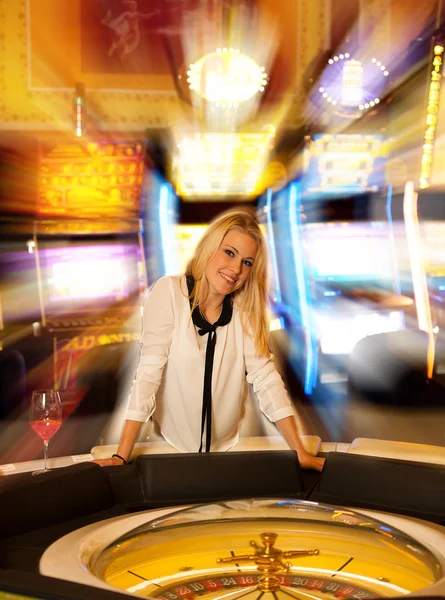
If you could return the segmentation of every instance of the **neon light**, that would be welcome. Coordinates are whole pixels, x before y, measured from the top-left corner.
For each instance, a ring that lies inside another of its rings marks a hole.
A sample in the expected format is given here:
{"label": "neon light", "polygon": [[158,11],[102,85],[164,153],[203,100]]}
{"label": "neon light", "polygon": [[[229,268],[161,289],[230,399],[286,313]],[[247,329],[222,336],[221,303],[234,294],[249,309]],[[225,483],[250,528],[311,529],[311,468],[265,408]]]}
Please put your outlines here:
{"label": "neon light", "polygon": [[[379,90],[383,88],[389,73],[387,67],[375,58],[365,64],[348,54],[338,54],[329,59],[323,78],[324,84],[317,88],[324,100],[332,106],[339,104],[340,108],[350,109],[348,113],[352,117],[351,110],[356,110],[364,111],[374,106],[381,100],[368,88]],[[335,74],[340,66],[342,70],[342,85],[338,84],[338,75]],[[331,74],[334,69],[334,75]]]}
{"label": "neon light", "polygon": [[281,303],[282,299],[279,278],[275,243],[271,211],[272,211],[272,190],[269,188],[266,193],[266,211],[265,209],[267,228],[271,258],[274,283],[274,300]]}
{"label": "neon light", "polygon": [[421,190],[430,186],[430,178],[432,170],[434,143],[436,136],[437,114],[439,109],[440,89],[441,85],[442,55],[444,51],[444,47],[437,44],[434,48],[433,68],[431,74],[429,91],[427,108],[426,127],[424,135],[424,139],[419,186]]}
{"label": "neon light", "polygon": [[169,201],[171,195],[170,184],[162,184],[160,190],[160,201],[159,205],[160,223],[160,231],[163,257],[164,261],[164,274],[168,275],[177,274],[176,264],[174,251],[175,247],[174,243],[172,243],[172,238],[173,228],[171,218],[171,207]]}
{"label": "neon light", "polygon": [[304,390],[306,394],[311,394],[315,386],[317,373],[317,358],[315,344],[312,333],[309,300],[310,297],[307,288],[304,270],[304,260],[303,251],[301,245],[301,236],[299,232],[301,228],[300,206],[301,202],[301,185],[296,183],[290,184],[289,197],[289,205],[291,232],[292,246],[295,257],[295,268],[300,301],[300,309],[302,318],[302,322],[306,336],[306,345],[307,349],[306,358],[305,373]]}
{"label": "neon light", "polygon": [[433,373],[435,350],[435,341],[432,323],[431,310],[429,299],[427,281],[424,264],[420,231],[417,209],[418,195],[414,191],[414,187],[413,182],[406,182],[403,204],[403,209],[408,249],[411,267],[414,295],[419,329],[424,331],[428,334],[427,371],[427,377],[431,380]]}

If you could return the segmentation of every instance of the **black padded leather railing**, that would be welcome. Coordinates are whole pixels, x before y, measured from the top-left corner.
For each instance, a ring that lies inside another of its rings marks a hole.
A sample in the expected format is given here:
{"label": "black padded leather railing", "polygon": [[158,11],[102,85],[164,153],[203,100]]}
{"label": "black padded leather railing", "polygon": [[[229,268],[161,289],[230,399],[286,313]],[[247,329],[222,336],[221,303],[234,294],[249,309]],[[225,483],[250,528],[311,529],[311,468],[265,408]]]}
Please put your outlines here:
{"label": "black padded leather railing", "polygon": [[323,472],[315,489],[309,496],[309,500],[330,504],[371,509],[397,513],[423,519],[445,525],[445,466],[433,464],[334,452],[328,455]]}
{"label": "black padded leather railing", "polygon": [[135,460],[135,465],[140,474],[145,501],[152,506],[162,506],[209,502],[234,498],[261,497],[281,497],[304,498],[305,492],[302,476],[295,451],[281,451],[233,452],[228,453],[141,455]]}

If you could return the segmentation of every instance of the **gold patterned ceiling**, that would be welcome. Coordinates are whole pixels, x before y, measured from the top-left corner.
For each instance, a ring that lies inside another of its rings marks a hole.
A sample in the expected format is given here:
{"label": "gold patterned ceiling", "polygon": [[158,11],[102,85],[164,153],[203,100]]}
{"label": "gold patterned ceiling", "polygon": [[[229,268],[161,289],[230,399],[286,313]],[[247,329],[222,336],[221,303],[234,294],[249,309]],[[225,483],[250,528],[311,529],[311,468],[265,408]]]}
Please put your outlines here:
{"label": "gold patterned ceiling", "polygon": [[[406,30],[414,22],[413,13],[421,11],[417,23],[426,18],[435,2],[416,3],[412,0],[386,0],[348,1],[349,10],[341,3],[330,0],[105,0],[0,0],[0,128],[30,130],[72,129],[73,119],[73,96],[77,82],[85,86],[87,107],[94,127],[104,130],[142,130],[148,127],[161,127],[179,123],[202,122],[203,104],[193,100],[186,81],[188,65],[198,59],[203,50],[214,48],[227,35],[227,46],[237,44],[245,54],[259,56],[269,74],[269,82],[257,107],[255,118],[280,126],[284,118],[288,127],[297,126],[304,120],[302,113],[305,98],[304,77],[308,67],[319,55],[336,44],[335,31],[345,31],[345,23],[332,24],[333,18],[341,20],[342,11],[374,31],[374,37],[382,53],[401,52],[416,32]],[[400,41],[391,25],[397,19],[397,30],[407,33]]]}
{"label": "gold patterned ceiling", "polygon": [[[212,177],[220,178],[221,171],[211,154],[215,139],[222,134],[227,137],[220,154],[229,153],[232,159],[223,164],[228,179],[244,177],[235,170],[243,163],[254,162],[263,174],[261,188],[284,175],[280,156],[264,170],[271,149],[288,136],[292,144],[314,118],[322,129],[330,108],[308,103],[308,90],[318,88],[317,80],[327,63],[327,58],[348,36],[360,42],[363,57],[377,54],[385,64],[393,65],[403,55],[421,27],[436,12],[437,0],[334,0],[0,0],[0,129],[14,136],[21,132],[39,136],[57,132],[72,137],[76,131],[76,94],[82,96],[82,134],[94,140],[109,132],[140,137],[145,130],[166,130],[172,132],[179,169],[184,163],[183,194],[193,175],[187,165],[187,151],[181,159],[181,148],[201,140],[200,149],[207,159],[208,189],[213,189]],[[238,146],[246,139],[248,156],[237,156]],[[257,68],[256,84],[246,66],[249,61]],[[234,73],[235,58],[244,65],[244,71]],[[245,177],[254,177],[247,169]],[[236,93],[243,99],[238,104]],[[195,82],[199,70],[200,83]]]}

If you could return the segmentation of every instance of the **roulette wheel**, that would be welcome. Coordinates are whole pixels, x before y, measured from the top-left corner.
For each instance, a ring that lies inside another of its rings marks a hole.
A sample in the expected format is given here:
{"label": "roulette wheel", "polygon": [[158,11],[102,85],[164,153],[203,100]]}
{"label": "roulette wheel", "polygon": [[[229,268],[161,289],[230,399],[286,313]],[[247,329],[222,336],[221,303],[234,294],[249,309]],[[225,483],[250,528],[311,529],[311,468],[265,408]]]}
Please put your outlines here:
{"label": "roulette wheel", "polygon": [[243,499],[199,505],[182,509],[154,510],[101,522],[73,532],[60,539],[46,550],[40,562],[40,573],[160,600],[329,600],[341,599],[366,600],[370,598],[393,597],[429,590],[433,593],[443,593],[444,557],[440,551],[445,545],[445,534],[437,526],[421,521],[373,511],[358,512],[350,509],[301,500],[277,499]]}

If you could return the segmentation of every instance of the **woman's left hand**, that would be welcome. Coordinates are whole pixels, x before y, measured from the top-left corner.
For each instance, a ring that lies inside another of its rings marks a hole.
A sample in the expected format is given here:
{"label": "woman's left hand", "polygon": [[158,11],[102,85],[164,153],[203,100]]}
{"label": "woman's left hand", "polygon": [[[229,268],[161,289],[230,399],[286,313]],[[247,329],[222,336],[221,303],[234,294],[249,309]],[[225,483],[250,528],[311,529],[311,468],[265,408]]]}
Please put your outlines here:
{"label": "woman's left hand", "polygon": [[325,458],[313,456],[305,451],[297,452],[298,458],[300,465],[303,469],[309,469],[319,471],[321,472],[323,468],[325,462]]}

